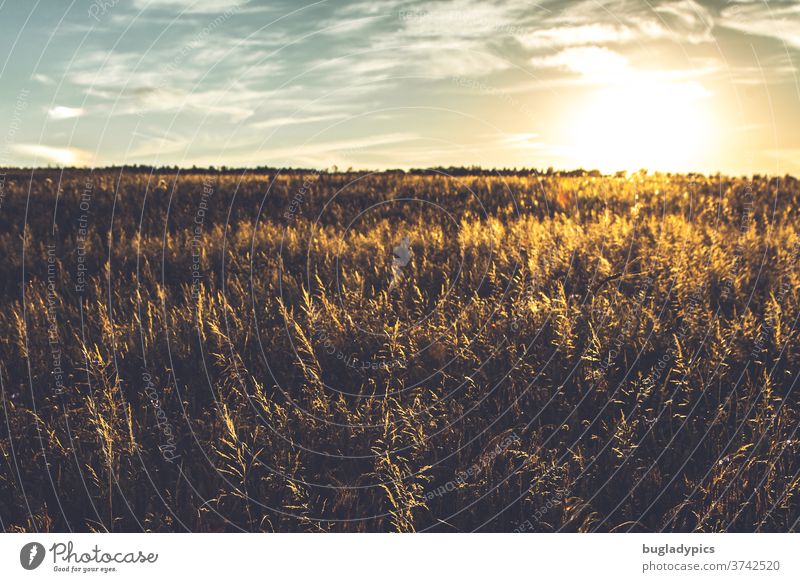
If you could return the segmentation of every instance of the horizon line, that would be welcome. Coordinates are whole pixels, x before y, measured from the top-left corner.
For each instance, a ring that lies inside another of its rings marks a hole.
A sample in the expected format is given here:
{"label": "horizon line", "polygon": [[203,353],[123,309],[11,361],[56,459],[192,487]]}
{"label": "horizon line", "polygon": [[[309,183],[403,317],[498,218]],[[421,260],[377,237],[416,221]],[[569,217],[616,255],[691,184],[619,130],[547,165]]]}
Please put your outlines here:
{"label": "horizon line", "polygon": [[167,165],[159,166],[144,164],[123,164],[93,167],[85,166],[0,166],[0,177],[5,177],[8,172],[30,172],[43,171],[62,172],[66,171],[79,172],[95,172],[125,170],[149,171],[153,173],[182,172],[227,174],[244,173],[312,173],[336,175],[355,174],[379,174],[388,173],[417,175],[423,173],[439,173],[458,172],[462,175],[477,175],[484,174],[511,175],[528,174],[546,177],[554,176],[571,177],[627,177],[635,175],[696,176],[706,177],[753,178],[777,178],[797,180],[797,177],[789,173],[781,175],[761,172],[734,174],[718,170],[713,172],[652,170],[648,168],[642,168],[638,170],[619,170],[611,172],[604,172],[596,168],[580,168],[566,169],[550,167],[544,170],[532,167],[519,167],[505,168],[476,166],[433,166],[418,168],[352,168],[342,169],[335,165],[327,168],[292,166],[275,167],[266,165],[262,166],[201,166]]}

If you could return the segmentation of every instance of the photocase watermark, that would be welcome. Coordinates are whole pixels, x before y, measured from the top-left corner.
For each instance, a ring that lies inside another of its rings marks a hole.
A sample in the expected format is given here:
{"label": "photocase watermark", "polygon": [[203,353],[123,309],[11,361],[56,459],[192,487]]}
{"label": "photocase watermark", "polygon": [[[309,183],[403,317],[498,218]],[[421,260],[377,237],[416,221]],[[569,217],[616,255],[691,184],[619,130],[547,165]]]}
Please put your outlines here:
{"label": "photocase watermark", "polygon": [[701,544],[697,546],[686,546],[682,544],[678,546],[668,544],[661,546],[649,546],[646,544],[642,544],[642,553],[651,553],[662,557],[668,554],[675,554],[689,557],[693,557],[698,554],[711,554],[715,553],[715,546],[705,546]]}
{"label": "photocase watermark", "polygon": [[[28,98],[30,91],[24,88],[18,93],[12,113],[10,124],[6,133],[0,154],[0,168],[7,166],[9,161],[9,152],[10,148],[15,141],[17,133],[21,127],[22,112],[27,108]],[[6,182],[7,176],[3,171],[0,175],[0,211],[3,207],[6,196]]]}
{"label": "photocase watermark", "polygon": [[727,299],[730,294],[734,282],[735,276],[740,270],[744,254],[744,248],[743,239],[746,235],[752,222],[752,217],[754,210],[754,197],[753,182],[749,181],[745,186],[744,195],[745,201],[739,228],[739,235],[736,246],[734,249],[734,264],[728,276],[723,283],[720,296],[721,300]]}
{"label": "photocase watermark", "polygon": [[76,552],[73,542],[55,543],[48,549],[52,556],[55,572],[73,572],[90,573],[94,572],[105,573],[116,571],[116,566],[109,566],[109,564],[153,564],[158,560],[159,554],[150,552],[145,554],[142,550],[126,552],[110,552],[104,551],[96,544],[88,551]]}
{"label": "photocase watermark", "polygon": [[[705,294],[709,286],[707,280],[703,280],[699,286],[694,287],[687,300],[686,310],[680,323],[674,333],[674,339],[676,343],[683,342],[686,338],[690,330],[690,326],[695,314],[702,305]],[[647,389],[652,389],[661,378],[674,359],[678,349],[674,342],[659,358],[654,367],[647,376],[643,379],[643,386]],[[693,191],[699,185],[694,179],[686,186]]]}
{"label": "photocase watermark", "polygon": [[642,277],[639,282],[632,298],[636,304],[636,309],[626,309],[622,321],[622,326],[616,334],[612,343],[614,345],[608,351],[605,358],[600,361],[600,366],[605,373],[611,365],[616,359],[619,353],[634,330],[635,326],[639,320],[642,308],[649,292],[655,282],[652,277],[646,275]]}
{"label": "photocase watermark", "polygon": [[96,0],[88,7],[88,16],[101,23],[101,17],[106,15],[111,10],[116,7],[120,0]]}
{"label": "photocase watermark", "polygon": [[[519,331],[521,321],[523,320],[527,311],[527,306],[536,299],[537,295],[541,293],[543,289],[543,278],[539,277],[532,273],[532,280],[530,284],[526,285],[518,300],[511,306],[516,310],[511,319],[511,330],[515,332]],[[544,271],[550,267],[555,263],[555,250],[550,248],[549,252],[539,254],[537,261],[539,271]]]}
{"label": "photocase watermark", "polygon": [[413,250],[410,245],[410,238],[406,236],[401,239],[399,244],[393,248],[393,254],[391,266],[392,276],[388,290],[392,290],[399,282],[402,276],[404,267],[408,265],[413,256]]}
{"label": "photocase watermark", "polygon": [[[197,49],[208,45],[207,37],[219,27],[227,21],[241,9],[238,5],[226,10],[207,24],[187,42],[183,44],[179,50],[167,64],[159,70],[159,78],[151,88],[152,92],[158,92],[166,86],[168,80],[174,77],[183,65],[188,55]],[[97,4],[106,5],[111,4],[111,6],[103,6],[103,15],[120,0],[98,0]],[[141,120],[146,116],[146,110],[139,110],[136,114]]]}
{"label": "photocase watermark", "polygon": [[191,274],[192,278],[191,287],[191,293],[192,305],[196,305],[199,296],[200,286],[203,276],[201,265],[203,233],[206,215],[209,207],[208,203],[215,191],[214,185],[210,180],[206,179],[203,183],[203,188],[199,205],[194,218],[194,226],[190,243],[191,265]]}
{"label": "photocase watermark", "polygon": [[[675,343],[668,348],[659,358],[651,371],[643,381],[643,385],[648,389],[654,387],[655,383],[661,379],[665,371],[672,363],[678,350],[677,343],[683,342],[687,338],[694,316],[702,305],[704,297],[709,288],[709,283],[704,279],[701,284],[693,289],[687,298],[686,308],[680,323],[674,333]],[[725,299],[730,294],[735,276],[740,269],[744,254],[744,245],[742,240],[751,226],[754,207],[754,193],[753,182],[749,181],[745,187],[744,193],[745,201],[739,228],[739,237],[734,252],[735,260],[730,272],[723,282],[720,294],[720,299]],[[692,181],[689,187],[696,186],[696,182]]]}
{"label": "photocase watermark", "polygon": [[477,92],[498,98],[507,105],[531,119],[536,119],[542,117],[534,112],[522,102],[514,96],[503,90],[477,79],[469,77],[455,75],[448,78],[455,84],[460,87],[473,90]]}
{"label": "photocase watermark", "polygon": [[728,0],[727,5],[723,10],[725,15],[729,17],[739,15],[744,12],[747,8],[751,7],[746,5],[740,0]]}
{"label": "photocase watermark", "polygon": [[511,445],[520,443],[521,439],[513,432],[507,436],[492,449],[482,454],[475,463],[474,463],[465,470],[458,473],[455,478],[440,486],[434,490],[427,491],[424,496],[425,501],[429,501],[437,497],[441,497],[459,488],[470,480],[485,468],[497,457],[508,449]]}
{"label": "photocase watermark", "polygon": [[46,247],[47,264],[46,269],[47,274],[46,285],[46,304],[47,338],[51,360],[51,371],[55,384],[55,394],[59,395],[64,393],[65,389],[64,380],[65,373],[62,367],[62,350],[58,325],[58,318],[57,307],[58,297],[56,284],[57,274],[57,263],[56,246],[49,243]]}
{"label": "photocase watermark", "polygon": [[[703,295],[708,286],[705,281],[703,284],[697,288],[690,294],[687,304],[687,310],[682,321],[675,332],[674,336],[676,342],[681,342],[685,340],[690,330],[690,323],[694,315],[701,306],[703,301]],[[654,387],[655,383],[660,380],[664,372],[669,366],[675,357],[678,349],[674,343],[661,355],[652,370],[644,380],[643,385],[648,388]]]}
{"label": "photocase watermark", "polygon": [[286,220],[291,221],[295,220],[298,213],[300,213],[306,196],[311,190],[313,186],[320,178],[320,173],[315,170],[304,179],[300,188],[295,192],[291,199],[288,207],[284,213],[283,216]]}
{"label": "photocase watermark", "polygon": [[346,367],[353,369],[370,370],[386,370],[394,368],[405,368],[407,365],[405,358],[398,358],[388,361],[361,359],[354,354],[346,354],[336,346],[333,336],[319,324],[313,325],[313,338],[329,356],[335,355],[337,359],[342,361]]}
{"label": "photocase watermark", "polygon": [[[779,316],[769,317],[765,315],[765,319],[762,325],[761,331],[758,336],[750,353],[751,360],[756,358],[762,351],[769,338],[774,335],[778,322],[775,318]],[[787,293],[792,289],[792,285],[790,281],[784,281],[775,297],[775,301],[778,306],[781,306]],[[793,248],[791,255],[790,264],[795,265],[800,257],[800,243],[796,243]]]}
{"label": "photocase watermark", "polygon": [[89,234],[89,214],[94,186],[94,184],[91,178],[87,178],[84,184],[79,203],[79,208],[81,213],[78,219],[78,228],[76,238],[76,249],[77,261],[75,290],[78,295],[82,296],[86,292],[87,270],[86,262],[87,250],[87,241]]}
{"label": "photocase watermark", "polygon": [[511,532],[513,533],[519,533],[535,531],[535,526],[540,523],[545,514],[549,512],[553,508],[562,503],[568,492],[566,488],[556,490],[555,494],[548,498],[546,502],[539,508],[535,511],[531,519],[527,519]]}
{"label": "photocase watermark", "polygon": [[119,565],[143,565],[157,563],[160,554],[141,550],[129,551],[106,551],[97,544],[87,550],[78,550],[72,541],[53,543],[47,550],[41,543],[35,542],[26,543],[20,550],[20,565],[26,570],[34,570],[41,566],[49,553],[52,560],[52,568],[53,572],[74,573],[106,573],[119,572]]}
{"label": "photocase watermark", "polygon": [[403,9],[398,12],[398,19],[409,24],[426,25],[432,27],[447,27],[472,25],[480,28],[481,34],[497,36],[503,35],[516,36],[528,33],[530,29],[511,24],[504,20],[487,18],[486,14],[478,11],[446,10],[437,9],[430,11],[426,9]]}
{"label": "photocase watermark", "polygon": [[145,387],[144,392],[155,412],[156,422],[158,428],[163,439],[160,439],[159,450],[163,458],[168,462],[173,463],[182,456],[177,453],[176,437],[172,426],[168,419],[162,406],[158,391],[149,372],[145,370],[142,373],[142,380]]}
{"label": "photocase watermark", "polygon": [[23,546],[20,552],[20,565],[26,570],[34,570],[40,566],[44,560],[46,553],[44,546],[37,542],[30,542]]}
{"label": "photocase watermark", "polygon": [[426,18],[428,18],[430,14],[428,10],[422,9],[404,9],[399,11],[398,15],[400,19],[404,21],[413,20],[420,20]]}

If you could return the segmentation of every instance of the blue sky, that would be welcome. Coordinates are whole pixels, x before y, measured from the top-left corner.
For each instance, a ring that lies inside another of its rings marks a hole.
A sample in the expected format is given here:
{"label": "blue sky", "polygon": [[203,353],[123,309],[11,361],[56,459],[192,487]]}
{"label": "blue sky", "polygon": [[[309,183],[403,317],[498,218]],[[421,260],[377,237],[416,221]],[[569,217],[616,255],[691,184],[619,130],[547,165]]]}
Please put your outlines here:
{"label": "blue sky", "polygon": [[89,165],[132,164],[400,168],[454,165],[623,169],[741,173],[800,174],[800,85],[797,68],[800,57],[800,6],[799,2],[602,0],[578,1],[450,0],[419,2],[399,0],[302,2],[241,0],[180,0],[0,1],[0,165]]}

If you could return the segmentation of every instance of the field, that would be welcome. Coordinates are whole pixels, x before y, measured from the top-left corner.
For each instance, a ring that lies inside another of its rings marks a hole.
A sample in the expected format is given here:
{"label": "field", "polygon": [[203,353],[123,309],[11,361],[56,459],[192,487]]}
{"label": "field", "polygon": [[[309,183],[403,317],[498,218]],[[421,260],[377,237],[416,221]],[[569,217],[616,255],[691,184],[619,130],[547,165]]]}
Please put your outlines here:
{"label": "field", "polygon": [[800,518],[800,407],[798,403],[800,283],[800,183],[792,178],[679,175],[445,171],[364,173],[129,170],[7,170],[2,185],[0,224],[2,422],[0,426],[0,527],[7,531],[681,531],[791,531]]}

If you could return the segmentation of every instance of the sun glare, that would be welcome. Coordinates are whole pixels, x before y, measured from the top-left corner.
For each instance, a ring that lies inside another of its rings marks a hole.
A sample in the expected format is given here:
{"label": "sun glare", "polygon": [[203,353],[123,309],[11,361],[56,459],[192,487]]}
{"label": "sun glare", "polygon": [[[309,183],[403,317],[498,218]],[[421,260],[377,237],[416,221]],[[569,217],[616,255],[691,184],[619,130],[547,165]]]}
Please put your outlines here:
{"label": "sun glare", "polygon": [[685,82],[679,83],[650,78],[644,74],[629,75],[615,83],[593,91],[582,108],[570,118],[568,131],[569,139],[568,152],[576,165],[586,168],[596,168],[606,172],[621,170],[635,171],[641,168],[675,172],[696,170],[705,166],[712,133],[711,115],[708,109],[709,92],[698,82]]}

